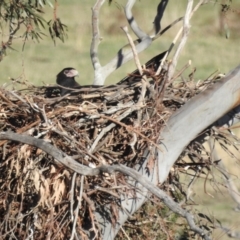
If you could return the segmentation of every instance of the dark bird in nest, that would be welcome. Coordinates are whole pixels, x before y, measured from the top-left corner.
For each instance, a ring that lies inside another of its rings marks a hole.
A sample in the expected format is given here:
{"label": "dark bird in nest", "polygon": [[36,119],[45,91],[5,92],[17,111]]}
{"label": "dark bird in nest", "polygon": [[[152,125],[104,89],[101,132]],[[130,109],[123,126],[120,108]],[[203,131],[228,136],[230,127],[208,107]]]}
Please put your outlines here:
{"label": "dark bird in nest", "polygon": [[[147,70],[151,70],[155,72],[159,67],[162,61],[162,60],[167,52],[170,52],[170,50],[166,51],[165,51],[157,55],[144,64]],[[138,69],[137,69],[130,74],[124,78],[119,82],[117,83],[118,85],[125,84],[133,82],[135,82],[138,75],[140,78],[140,74]]]}
{"label": "dark bird in nest", "polygon": [[[79,92],[73,93],[74,89],[95,89],[103,87],[101,86],[93,86],[95,85],[82,86],[75,81],[75,77],[79,75],[78,71],[74,68],[68,67],[69,68],[65,68],[60,72],[58,73],[56,81],[59,86],[58,87],[54,86],[52,86],[46,87],[45,92],[45,97],[50,98],[59,96],[59,94],[62,96],[72,92],[72,94],[79,94]],[[161,63],[161,62],[167,51],[166,51],[157,55],[151,59],[146,63],[145,64],[146,69],[156,71]],[[131,83],[135,84],[134,83],[141,78],[140,74],[138,70],[136,70],[124,78],[119,82],[115,85],[131,85]]]}
{"label": "dark bird in nest", "polygon": [[61,96],[62,96],[72,91],[77,88],[80,88],[80,84],[79,84],[75,81],[75,77],[80,75],[76,69],[69,67],[68,68],[64,68],[61,72],[60,71],[57,75],[56,81],[58,85],[62,86],[61,88],[60,86],[61,94],[60,92]]}

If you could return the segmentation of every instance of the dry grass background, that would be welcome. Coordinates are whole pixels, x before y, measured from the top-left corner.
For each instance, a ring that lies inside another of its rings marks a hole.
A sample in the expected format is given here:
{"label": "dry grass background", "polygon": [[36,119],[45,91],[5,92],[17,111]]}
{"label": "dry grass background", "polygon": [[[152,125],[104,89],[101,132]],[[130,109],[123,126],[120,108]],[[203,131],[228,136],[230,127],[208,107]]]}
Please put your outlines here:
{"label": "dry grass background", "polygon": [[[40,85],[44,82],[48,84],[54,84],[56,75],[62,68],[70,66],[74,67],[79,70],[80,74],[78,81],[84,84],[91,84],[93,80],[93,72],[91,62],[89,56],[89,51],[91,39],[91,8],[95,1],[93,0],[59,0],[59,6],[58,10],[63,23],[68,26],[68,39],[62,44],[59,40],[55,47],[50,38],[46,36],[41,43],[27,42],[23,53],[21,50],[22,46],[22,39],[16,40],[13,46],[17,51],[8,51],[8,54],[0,64],[0,81],[2,84],[10,81],[9,77],[15,78],[21,75],[26,79],[35,84]],[[182,54],[178,66],[178,71],[188,60],[192,59],[192,65],[190,70],[185,72],[186,77],[193,67],[198,68],[195,76],[195,80],[204,79],[217,70],[223,73],[227,72],[239,64],[239,59],[240,49],[239,45],[240,31],[240,15],[235,13],[229,13],[227,17],[231,33],[230,38],[226,39],[223,34],[220,34],[219,23],[219,6],[214,0],[212,4],[204,6],[196,13],[191,22],[192,27],[187,45]],[[101,10],[100,24],[101,34],[103,38],[99,51],[101,62],[104,64],[114,57],[117,50],[127,42],[126,38],[119,26],[127,25],[123,15],[123,10],[113,3],[110,7],[106,3]],[[203,206],[204,212],[213,214],[217,218],[223,223],[236,229],[240,228],[240,214],[232,210],[234,204],[224,187],[217,191],[208,184],[207,190],[214,198],[203,191],[203,182],[196,185],[195,190],[196,196],[194,197],[195,201]],[[155,13],[155,7],[158,1],[144,1],[137,1],[134,11],[137,20],[142,28],[147,31],[151,29],[153,20]],[[180,25],[179,23],[175,28],[172,29],[163,36],[154,42],[152,46],[143,53],[140,54],[140,61],[143,63],[155,55],[167,49]],[[163,20],[162,28],[177,18],[183,15],[187,0],[176,1],[172,0],[168,7]],[[240,163],[235,160],[230,158],[226,153],[221,152],[221,156],[227,165],[239,187]],[[134,63],[131,62],[113,74],[108,79],[107,84],[116,82],[127,74],[135,69]],[[52,9],[46,9],[47,19],[51,19]],[[220,236],[219,232],[214,235],[216,239],[229,239],[225,236]],[[234,1],[233,6],[236,9],[240,9],[240,5],[239,1]],[[118,1],[119,4],[123,4],[127,1]]]}
{"label": "dry grass background", "polygon": [[[80,72],[80,77],[78,80],[85,84],[90,84],[93,80],[93,71],[89,55],[89,51],[91,39],[91,8],[96,0],[69,1],[59,0],[59,5],[58,12],[62,20],[68,27],[68,38],[64,43],[58,42],[56,47],[48,36],[39,44],[28,40],[23,53],[22,50],[23,39],[16,40],[13,46],[17,51],[8,50],[8,54],[0,64],[1,74],[0,83],[7,82],[9,77],[15,78],[24,73],[25,78],[31,82],[39,85],[43,82],[54,84],[57,73],[63,68],[67,66],[71,66],[77,68]],[[212,4],[204,6],[195,15],[191,23],[192,26],[188,42],[179,62],[179,70],[190,58],[192,61],[192,67],[197,67],[196,79],[204,79],[216,70],[223,72],[227,72],[238,64],[239,54],[239,41],[240,31],[239,20],[234,22],[229,20],[230,24],[238,29],[231,28],[232,32],[230,39],[227,39],[223,36],[219,34],[219,5]],[[111,6],[105,5],[101,10],[100,24],[101,34],[103,40],[100,45],[99,51],[101,62],[104,64],[114,57],[118,49],[128,42],[120,27],[127,24],[125,19],[123,11],[118,5],[113,2]],[[142,28],[147,31],[151,30],[155,12],[156,5],[158,1],[138,1],[134,10],[136,18]],[[144,52],[140,54],[140,60],[143,63],[160,52],[166,50],[173,39],[180,24],[179,24],[163,36],[154,42],[152,46]],[[183,14],[185,10],[186,0],[179,1],[170,1],[162,23],[162,28]],[[129,63],[108,78],[108,83],[115,82],[130,72],[135,69],[134,63]],[[52,15],[52,9],[45,8],[47,19],[51,19]],[[120,5],[127,1],[118,1]],[[230,19],[232,14],[229,14],[228,19]]]}
{"label": "dry grass background", "polygon": [[[213,217],[220,221],[222,225],[236,231],[240,231],[240,212],[234,211],[236,204],[229,195],[227,190],[225,181],[222,176],[217,170],[213,168],[215,182],[220,184],[214,184],[204,179],[202,179],[196,183],[193,189],[193,199],[197,205],[197,209],[201,212]],[[226,167],[231,175],[232,179],[240,192],[240,178],[239,180],[240,172],[240,153],[231,147],[231,150],[234,154],[239,160],[229,156],[218,144],[217,147],[219,156],[223,161]],[[216,240],[220,239],[225,240],[230,239],[220,230],[214,230],[213,233],[213,239]],[[182,180],[188,182],[189,178],[185,178]],[[207,143],[204,147],[208,148]],[[210,177],[212,180],[212,176],[208,176],[210,180]],[[239,129],[238,131],[238,135],[239,137]]]}

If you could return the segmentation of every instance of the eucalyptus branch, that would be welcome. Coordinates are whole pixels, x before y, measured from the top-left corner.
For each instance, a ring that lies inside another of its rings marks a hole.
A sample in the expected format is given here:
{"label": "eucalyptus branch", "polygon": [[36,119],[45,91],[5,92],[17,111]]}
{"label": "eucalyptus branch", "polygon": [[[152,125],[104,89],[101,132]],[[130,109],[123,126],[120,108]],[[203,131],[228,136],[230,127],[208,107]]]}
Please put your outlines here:
{"label": "eucalyptus branch", "polygon": [[[92,64],[95,71],[95,78],[100,78],[100,80],[103,76],[102,77],[101,65],[98,56],[98,48],[100,41],[99,21],[99,12],[101,7],[105,1],[106,0],[97,0],[96,3],[92,9],[92,40],[91,44],[90,53]],[[101,85],[100,83],[99,85]]]}
{"label": "eucalyptus branch", "polygon": [[[106,77],[107,77],[113,72],[124,64],[132,59],[133,59],[133,54],[129,44],[125,46],[118,51],[117,56],[116,56],[108,63],[103,67],[103,70]],[[134,42],[137,53],[139,53],[143,51],[148,48],[151,44],[152,43],[152,39],[149,37],[150,38],[145,38],[145,39],[141,41],[139,40],[135,40]]]}
{"label": "eucalyptus branch", "polygon": [[161,0],[157,8],[157,13],[155,17],[153,22],[154,26],[154,32],[152,37],[156,37],[160,33],[161,29],[161,22],[163,15],[164,12],[166,8],[169,1],[170,0]]}
{"label": "eucalyptus branch", "polygon": [[[118,51],[118,55],[115,57],[107,64],[103,67],[103,70],[107,78],[107,76],[108,76],[114,71],[120,67],[125,63],[129,61],[134,57],[130,48],[130,44],[127,44]],[[183,17],[180,17],[174,21],[157,34],[152,37],[151,36],[152,41],[156,40],[157,39],[161,36],[168,30],[183,19]],[[132,41],[134,42],[137,53],[139,53],[145,49],[142,50],[139,46],[138,46],[140,42],[140,39],[139,39]],[[165,58],[168,56],[172,48],[172,46],[168,51]],[[142,40],[145,41],[147,40]]]}
{"label": "eucalyptus branch", "polygon": [[138,56],[134,43],[128,31],[128,30],[127,26],[123,27],[122,28],[122,29],[125,33],[128,39],[130,45],[132,49],[133,54],[136,66],[137,67],[140,74],[141,76],[143,73],[142,66],[141,66]]}
{"label": "eucalyptus branch", "polygon": [[[169,67],[167,79],[170,84],[171,79],[174,74],[175,70],[179,56],[180,53],[186,42],[188,35],[188,31],[190,27],[189,22],[189,21],[193,15],[197,10],[200,6],[206,2],[206,0],[200,0],[199,2],[190,13],[190,9],[192,8],[193,1],[188,1],[187,10],[186,8],[186,13],[183,19],[183,25],[178,32],[174,39],[172,43],[172,47],[175,45],[178,39],[183,31],[184,30],[183,36],[181,41],[175,54],[173,58],[173,60]],[[185,27],[185,31],[184,29]]]}
{"label": "eucalyptus branch", "polygon": [[171,83],[171,80],[175,71],[176,66],[178,61],[178,59],[182,50],[185,45],[189,34],[190,24],[189,22],[192,9],[193,5],[193,0],[188,0],[188,2],[186,12],[183,21],[183,35],[178,47],[175,53],[172,61],[170,65],[169,66],[167,77],[167,80],[168,84]]}
{"label": "eucalyptus branch", "polygon": [[5,53],[7,48],[9,48],[12,44],[13,39],[15,35],[18,31],[20,28],[21,24],[23,24],[24,20],[17,20],[16,26],[14,29],[12,25],[13,25],[12,18],[9,23],[9,35],[8,40],[4,43],[2,43],[2,47],[0,53],[0,62],[2,58],[3,53],[4,55]]}
{"label": "eucalyptus branch", "polygon": [[[0,140],[11,140],[20,142],[35,146],[41,149],[49,154],[55,158],[65,166],[71,169],[75,172],[82,174],[84,176],[91,176],[98,175],[103,172],[106,172],[111,174],[116,171],[120,172],[132,178],[138,182],[150,192],[155,195],[163,201],[172,211],[186,219],[192,231],[198,234],[206,240],[210,240],[206,232],[200,228],[195,224],[193,215],[184,209],[162,190],[156,186],[144,176],[135,170],[120,164],[118,165],[103,165],[97,168],[93,168],[87,167],[77,162],[71,157],[64,153],[62,151],[41,139],[37,139],[33,137],[26,135],[21,135],[16,133],[10,132],[6,132],[4,133],[0,133]],[[80,200],[82,195],[81,189],[80,194]],[[82,181],[81,184],[82,187]]]}
{"label": "eucalyptus branch", "polygon": [[133,5],[135,4],[136,0],[128,0],[128,1],[124,9],[125,11],[125,15],[130,26],[133,31],[137,37],[141,39],[141,40],[147,37],[148,37],[148,35],[140,29],[137,23],[138,22],[136,22],[131,10],[132,10]]}
{"label": "eucalyptus branch", "polygon": [[[104,85],[105,79],[113,72],[124,64],[129,61],[134,57],[131,49],[129,44],[127,44],[127,45],[121,48],[118,52],[116,57],[115,57],[107,64],[100,69],[100,66],[98,70],[97,71],[94,67],[95,71],[94,85]],[[135,0],[128,0],[128,1],[125,7],[125,14],[128,21],[133,31],[139,38],[140,39],[135,40],[134,43],[136,50],[137,54],[143,51],[150,46],[153,40],[157,39],[156,34],[155,35],[154,33],[152,37],[150,37],[140,29],[132,14],[131,10],[135,2]],[[169,0],[161,0],[159,6],[158,4],[158,9],[157,14],[154,20],[154,28],[158,30],[159,37],[164,31],[160,32],[161,28],[160,27],[160,22],[167,5],[168,1]],[[168,29],[170,28],[165,28],[165,31]]]}

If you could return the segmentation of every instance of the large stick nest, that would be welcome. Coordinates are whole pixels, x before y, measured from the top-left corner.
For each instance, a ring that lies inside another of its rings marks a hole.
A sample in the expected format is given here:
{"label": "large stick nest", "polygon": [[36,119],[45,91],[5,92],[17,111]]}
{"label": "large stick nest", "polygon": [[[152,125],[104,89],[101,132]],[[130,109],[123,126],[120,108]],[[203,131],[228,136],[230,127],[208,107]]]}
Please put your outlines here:
{"label": "large stick nest", "polygon": [[[79,163],[92,167],[102,165],[120,163],[132,167],[142,162],[144,150],[152,151],[156,146],[159,134],[173,112],[182,106],[186,101],[206,87],[207,83],[197,84],[190,80],[167,85],[165,83],[166,74],[164,70],[158,77],[153,70],[146,73],[147,81],[136,75],[132,75],[118,84],[105,87],[83,87],[64,97],[59,96],[58,88],[36,87],[29,87],[24,90],[10,90],[6,88],[0,88],[1,108],[0,132],[12,131],[21,134],[30,135],[50,143],[75,159]],[[84,185],[82,176],[76,174],[66,166],[57,164],[53,157],[36,147],[14,141],[1,140],[0,145],[0,154],[1,158],[0,169],[0,187],[1,191],[0,202],[0,235],[5,239],[15,238],[20,239],[30,239],[31,235],[35,239],[69,239],[73,233],[84,239],[88,239],[88,233],[84,230],[91,228],[96,236],[100,236],[99,229],[94,213],[95,209],[109,203],[114,214],[113,225],[117,218],[117,211],[121,194],[128,194],[132,197],[134,193],[129,190],[125,177],[120,173],[112,175],[106,174],[98,176],[84,178]],[[149,161],[149,168],[153,165],[154,155]]]}

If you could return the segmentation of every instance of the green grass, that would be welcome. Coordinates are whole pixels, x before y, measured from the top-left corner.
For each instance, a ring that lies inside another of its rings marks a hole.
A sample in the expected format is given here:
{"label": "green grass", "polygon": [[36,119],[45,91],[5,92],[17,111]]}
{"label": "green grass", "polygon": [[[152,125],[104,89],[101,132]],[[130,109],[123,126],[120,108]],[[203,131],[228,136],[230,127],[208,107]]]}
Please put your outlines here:
{"label": "green grass", "polygon": [[[8,51],[8,56],[4,58],[0,65],[1,74],[0,81],[2,83],[9,82],[8,77],[18,77],[23,71],[23,64],[26,79],[35,84],[41,84],[44,82],[53,84],[57,73],[63,68],[67,66],[72,66],[78,69],[80,73],[80,77],[78,80],[84,84],[92,84],[94,74],[89,55],[89,51],[91,39],[91,8],[95,1],[67,1],[59,0],[59,6],[58,11],[63,23],[68,24],[68,39],[62,44],[59,40],[55,47],[50,38],[44,36],[44,40],[40,43],[27,42],[23,53],[21,52],[22,40],[18,40],[14,42],[13,46],[17,51]],[[218,23],[218,15],[219,9],[218,5],[212,4],[208,6],[204,6],[196,13],[191,22],[192,27],[188,41],[179,61],[178,70],[189,60],[192,59],[192,67],[197,67],[196,79],[204,79],[213,72],[218,69],[222,72],[227,72],[239,64],[239,47],[238,38],[234,37],[227,40],[225,37],[219,34]],[[128,42],[120,27],[127,24],[122,11],[114,2],[111,6],[106,5],[101,9],[100,26],[101,34],[103,40],[99,47],[99,54],[101,62],[104,64],[114,57],[118,49]],[[151,30],[155,12],[155,1],[138,1],[134,9],[135,16],[141,28],[147,31]],[[152,46],[143,53],[140,54],[140,61],[143,63],[155,55],[167,49],[180,26],[180,22],[176,27],[172,29],[163,36],[154,42]],[[186,0],[182,1],[171,1],[168,7],[163,20],[162,28],[178,17],[183,15]],[[117,81],[135,69],[135,64],[132,62],[127,64],[122,68],[118,70],[107,79],[107,84]],[[52,9],[46,8],[47,19],[50,19],[52,15]]]}
{"label": "green grass", "polygon": [[[204,186],[202,181],[201,185],[199,182],[196,187],[198,192],[196,196],[194,198],[199,205],[196,208],[201,212],[208,215],[209,217],[210,215],[212,219],[216,218],[215,219],[216,224],[218,219],[221,222],[222,226],[227,227],[232,230],[235,231],[239,231],[240,221],[239,212],[234,211],[233,208],[237,206],[236,205],[230,197],[227,190],[222,188],[221,187],[221,192],[217,192],[212,190],[208,185],[208,192],[204,194],[203,190]],[[225,240],[229,239],[227,235],[223,231],[219,229],[215,229],[213,232],[213,239],[218,240]],[[209,196],[209,193],[214,196],[213,197]]]}
{"label": "green grass", "polygon": [[[214,177],[215,181],[219,183],[218,185],[215,185],[209,182],[210,181],[205,182],[205,179],[199,180],[197,181],[192,190],[193,190],[194,194],[192,195],[195,203],[198,204],[194,207],[200,212],[212,217],[220,221],[222,225],[236,231],[239,231],[240,219],[239,212],[234,211],[236,204],[230,196],[226,187],[225,188],[226,183],[221,174],[213,168]],[[231,176],[239,191],[240,189],[240,180],[239,178],[240,174],[240,170],[239,161],[232,158],[218,146],[217,146],[219,157],[221,157]],[[225,240],[230,239],[222,231],[217,229],[213,231],[213,239],[218,240]],[[240,158],[240,153],[232,149],[236,157]],[[182,177],[182,181],[189,182],[189,177]],[[210,175],[207,177],[212,178]],[[237,134],[239,136],[239,130]]]}
{"label": "green grass", "polygon": [[[56,47],[48,36],[39,44],[30,41],[26,43],[24,52],[20,51],[23,43],[21,39],[14,42],[13,47],[18,51],[13,51],[9,50],[7,55],[0,64],[0,83],[2,84],[10,81],[9,77],[15,78],[24,73],[25,78],[34,84],[42,85],[43,83],[54,84],[56,74],[65,67],[72,66],[79,70],[81,76],[77,80],[83,84],[91,84],[93,80],[94,75],[89,52],[91,40],[91,8],[94,4],[96,0],[84,0],[80,1],[76,0],[69,1],[65,0],[59,0],[59,14],[63,23],[68,26],[68,39],[63,43],[58,40]],[[226,73],[238,65],[240,61],[240,53],[239,40],[240,34],[239,15],[233,14],[228,16],[231,33],[231,37],[227,40],[224,35],[219,34],[219,6],[213,4],[203,7],[196,13],[191,21],[191,29],[187,44],[181,55],[177,69],[178,72],[189,60],[193,60],[190,69],[184,74],[185,78],[192,68],[196,67],[197,71],[195,75],[196,80],[200,79],[204,79],[217,70],[221,72]],[[114,57],[119,48],[126,44],[127,40],[120,27],[127,24],[123,14],[123,10],[118,8],[114,3],[109,7],[106,3],[101,10],[100,24],[101,36],[104,38],[99,47],[100,62],[104,64]],[[202,201],[205,212],[216,212],[216,216],[230,225],[237,222],[240,227],[240,219],[239,215],[231,210],[233,202],[228,195],[226,190],[223,189],[224,195],[218,195],[213,199],[203,192],[203,184],[197,184],[196,189],[198,198]],[[147,31],[151,30],[156,8],[157,1],[149,1],[143,0],[137,2],[134,8],[134,13],[141,28]],[[141,63],[145,62],[155,55],[167,49],[172,41],[181,25],[180,23],[153,43],[151,47],[139,55]],[[169,4],[162,23],[162,27],[166,26],[174,20],[184,14],[186,4],[187,0],[178,1],[174,0]],[[113,83],[118,81],[136,68],[134,63],[130,62],[110,76],[107,80],[107,84]],[[47,19],[51,19],[52,9],[46,9]],[[235,170],[236,166],[230,162],[229,167]],[[236,7],[240,8],[240,2],[234,1]],[[118,4],[124,4],[121,0]],[[215,194],[213,190],[210,190],[212,194]]]}

